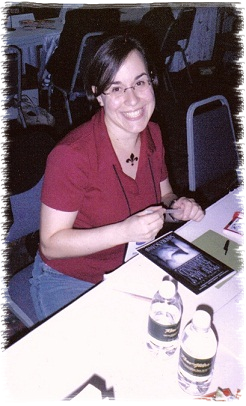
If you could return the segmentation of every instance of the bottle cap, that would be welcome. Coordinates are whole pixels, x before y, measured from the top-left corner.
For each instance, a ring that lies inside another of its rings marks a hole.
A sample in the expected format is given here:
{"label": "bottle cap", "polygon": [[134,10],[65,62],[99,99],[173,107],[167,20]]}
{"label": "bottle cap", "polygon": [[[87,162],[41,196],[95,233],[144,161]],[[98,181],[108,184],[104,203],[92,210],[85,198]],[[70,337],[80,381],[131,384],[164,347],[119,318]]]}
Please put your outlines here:
{"label": "bottle cap", "polygon": [[208,330],[211,324],[211,318],[210,314],[205,311],[201,310],[197,310],[194,315],[192,321],[195,328],[204,330]]}
{"label": "bottle cap", "polygon": [[176,288],[173,282],[171,281],[166,280],[164,281],[163,281],[159,289],[159,293],[163,298],[168,299],[172,298],[175,294],[176,292]]}

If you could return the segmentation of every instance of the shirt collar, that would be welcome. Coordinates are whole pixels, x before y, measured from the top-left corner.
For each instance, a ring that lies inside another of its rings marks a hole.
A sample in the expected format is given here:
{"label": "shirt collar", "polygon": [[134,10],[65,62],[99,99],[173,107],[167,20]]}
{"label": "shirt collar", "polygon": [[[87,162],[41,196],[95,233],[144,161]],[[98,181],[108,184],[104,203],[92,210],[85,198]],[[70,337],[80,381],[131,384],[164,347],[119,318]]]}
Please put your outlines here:
{"label": "shirt collar", "polygon": [[[92,118],[93,122],[93,129],[95,140],[95,144],[98,161],[98,168],[104,169],[106,164],[107,166],[110,159],[112,165],[118,165],[118,160],[111,143],[107,130],[105,123],[104,116],[104,111],[102,107]],[[151,133],[149,125],[141,132],[141,149],[145,151],[149,157],[155,152],[156,148]]]}

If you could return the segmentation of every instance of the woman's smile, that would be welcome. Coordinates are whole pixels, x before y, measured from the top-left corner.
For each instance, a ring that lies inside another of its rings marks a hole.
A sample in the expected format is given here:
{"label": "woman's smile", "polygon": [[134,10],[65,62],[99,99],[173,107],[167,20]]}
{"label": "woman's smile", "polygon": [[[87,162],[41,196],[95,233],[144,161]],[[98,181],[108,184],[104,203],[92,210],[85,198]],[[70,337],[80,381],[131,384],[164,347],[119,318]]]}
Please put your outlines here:
{"label": "woman's smile", "polygon": [[142,117],[144,113],[144,109],[142,108],[137,110],[127,112],[123,112],[123,114],[127,119],[131,119],[133,120],[138,119]]}

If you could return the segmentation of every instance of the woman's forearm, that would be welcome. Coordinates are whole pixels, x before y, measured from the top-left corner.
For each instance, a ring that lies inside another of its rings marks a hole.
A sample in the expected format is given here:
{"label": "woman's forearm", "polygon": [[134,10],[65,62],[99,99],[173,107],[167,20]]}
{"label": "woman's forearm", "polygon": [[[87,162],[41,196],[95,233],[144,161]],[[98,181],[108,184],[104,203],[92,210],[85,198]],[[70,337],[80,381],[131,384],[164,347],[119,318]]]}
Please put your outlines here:
{"label": "woman's forearm", "polygon": [[40,237],[40,247],[43,254],[49,259],[59,259],[63,258],[85,256],[125,243],[124,238],[124,234],[121,230],[121,223],[117,223],[92,229],[64,229],[58,231],[46,239],[42,238],[42,233]]}

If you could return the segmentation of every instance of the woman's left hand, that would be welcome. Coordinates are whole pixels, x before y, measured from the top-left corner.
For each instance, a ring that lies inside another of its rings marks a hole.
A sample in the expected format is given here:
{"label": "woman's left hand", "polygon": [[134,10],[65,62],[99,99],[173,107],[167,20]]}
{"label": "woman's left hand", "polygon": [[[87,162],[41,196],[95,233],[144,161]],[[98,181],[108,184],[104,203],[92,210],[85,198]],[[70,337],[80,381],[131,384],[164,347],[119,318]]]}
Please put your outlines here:
{"label": "woman's left hand", "polygon": [[176,219],[184,221],[192,220],[197,221],[201,221],[205,214],[203,210],[199,204],[195,202],[195,200],[191,198],[181,197],[180,197],[172,204],[172,208],[176,208],[181,209],[176,212],[178,213],[173,213],[172,216]]}

